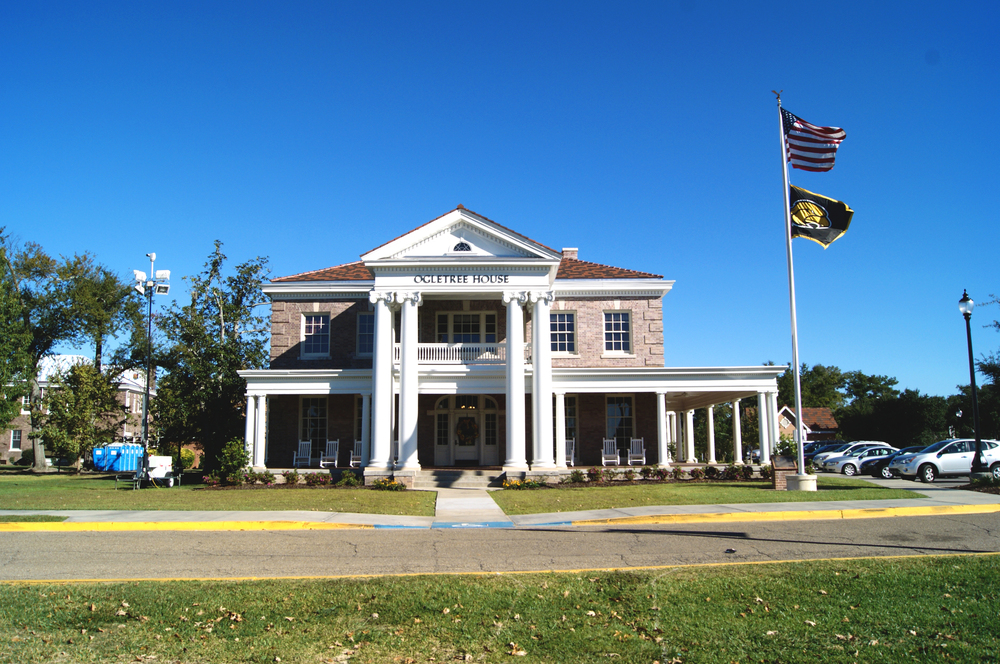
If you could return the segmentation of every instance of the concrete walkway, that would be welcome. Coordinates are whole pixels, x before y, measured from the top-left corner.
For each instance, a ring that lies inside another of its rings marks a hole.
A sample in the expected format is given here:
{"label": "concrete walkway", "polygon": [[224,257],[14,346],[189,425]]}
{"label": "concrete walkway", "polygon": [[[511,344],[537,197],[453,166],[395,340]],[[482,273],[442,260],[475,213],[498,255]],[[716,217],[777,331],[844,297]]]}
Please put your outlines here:
{"label": "concrete walkway", "polygon": [[229,530],[375,528],[516,528],[696,522],[867,518],[902,516],[1000,512],[1000,496],[908,481],[875,479],[872,484],[913,491],[924,496],[912,499],[703,505],[657,506],[507,516],[484,489],[437,489],[436,516],[430,517],[302,511],[134,511],[112,510],[0,510],[0,515],[42,514],[67,517],[65,522],[22,522],[0,523],[0,532],[95,530]]}

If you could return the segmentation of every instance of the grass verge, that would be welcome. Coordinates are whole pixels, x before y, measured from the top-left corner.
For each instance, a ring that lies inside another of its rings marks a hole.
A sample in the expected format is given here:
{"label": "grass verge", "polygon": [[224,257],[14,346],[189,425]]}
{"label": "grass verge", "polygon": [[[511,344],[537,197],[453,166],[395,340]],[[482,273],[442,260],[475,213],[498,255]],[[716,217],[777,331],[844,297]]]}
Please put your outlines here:
{"label": "grass verge", "polygon": [[787,491],[773,491],[769,483],[753,482],[658,483],[530,490],[509,490],[492,492],[491,496],[506,513],[511,515],[577,511],[658,505],[703,505],[742,503],[803,502],[849,500],[908,499],[920,497],[912,491],[880,487],[859,479],[819,476],[817,492]]}
{"label": "grass verge", "polygon": [[434,516],[436,493],[416,491],[391,492],[357,488],[269,488],[230,490],[215,490],[199,485],[185,485],[162,489],[148,488],[135,491],[115,486],[114,475],[83,474],[79,475],[57,474],[33,475],[29,473],[0,474],[0,504],[6,509],[65,510],[260,510],[264,511],[295,510]]}
{"label": "grass verge", "polygon": [[98,584],[0,584],[0,660],[7,662],[347,662],[510,661],[514,654],[523,662],[660,662],[667,664],[753,662],[905,662],[938,660],[976,662],[1000,660],[1000,632],[994,627],[1000,604],[996,577],[1000,561],[996,556],[875,559],[666,569],[662,571],[396,577],[303,581],[116,583]]}
{"label": "grass verge", "polygon": [[0,523],[21,522],[62,522],[68,518],[66,517],[47,515],[6,515],[0,514]]}

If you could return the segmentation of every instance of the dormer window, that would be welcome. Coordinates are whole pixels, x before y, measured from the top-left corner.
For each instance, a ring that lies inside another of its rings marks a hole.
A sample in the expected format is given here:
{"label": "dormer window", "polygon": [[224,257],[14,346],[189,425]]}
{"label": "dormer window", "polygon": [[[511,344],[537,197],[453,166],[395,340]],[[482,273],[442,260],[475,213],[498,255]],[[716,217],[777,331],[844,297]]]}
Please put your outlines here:
{"label": "dormer window", "polygon": [[471,252],[472,250],[471,246],[467,242],[462,241],[455,245],[453,249],[454,252]]}

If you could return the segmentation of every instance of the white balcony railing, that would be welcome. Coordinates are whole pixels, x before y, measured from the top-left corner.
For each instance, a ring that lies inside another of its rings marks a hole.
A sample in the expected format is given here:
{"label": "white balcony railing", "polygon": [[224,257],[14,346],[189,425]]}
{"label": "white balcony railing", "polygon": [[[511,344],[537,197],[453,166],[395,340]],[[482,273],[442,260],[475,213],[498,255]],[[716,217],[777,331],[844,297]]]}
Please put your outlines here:
{"label": "white balcony railing", "polygon": [[[458,343],[454,344],[440,343],[420,343],[417,347],[418,364],[505,364],[507,343]],[[399,363],[401,356],[401,344],[396,343],[394,347],[393,357],[394,363]],[[523,353],[525,361],[529,362],[531,358],[530,344],[525,343]]]}

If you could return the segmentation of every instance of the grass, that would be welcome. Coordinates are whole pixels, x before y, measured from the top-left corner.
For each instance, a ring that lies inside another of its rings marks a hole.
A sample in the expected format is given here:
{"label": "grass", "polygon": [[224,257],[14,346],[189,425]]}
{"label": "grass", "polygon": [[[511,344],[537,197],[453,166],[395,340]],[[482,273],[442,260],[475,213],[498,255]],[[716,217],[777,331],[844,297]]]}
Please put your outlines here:
{"label": "grass", "polygon": [[901,662],[924,661],[980,662],[1000,660],[1000,631],[995,626],[1000,607],[1000,592],[995,582],[1000,566],[997,556],[955,556],[681,568],[636,572],[387,577],[331,580],[0,585],[0,662],[375,662],[657,662],[679,664],[749,662]]}
{"label": "grass", "polygon": [[119,487],[116,491],[114,475],[84,474],[52,474],[36,475],[21,473],[0,473],[0,504],[4,509],[59,510],[257,510],[265,511],[297,510],[434,516],[436,494],[432,492],[412,491],[393,492],[356,488],[284,488],[233,490],[215,490],[196,484],[186,484],[165,489],[147,488],[136,491]]}
{"label": "grass", "polygon": [[817,492],[785,491],[773,491],[770,483],[750,482],[658,483],[567,488],[532,490],[509,490],[492,492],[491,496],[506,513],[514,515],[660,505],[683,505],[782,502],[802,502],[848,500],[907,499],[920,497],[912,491],[879,487],[863,480],[838,477],[819,476]]}
{"label": "grass", "polygon": [[66,517],[47,515],[6,515],[0,514],[0,523],[19,522],[62,522],[68,518]]}

